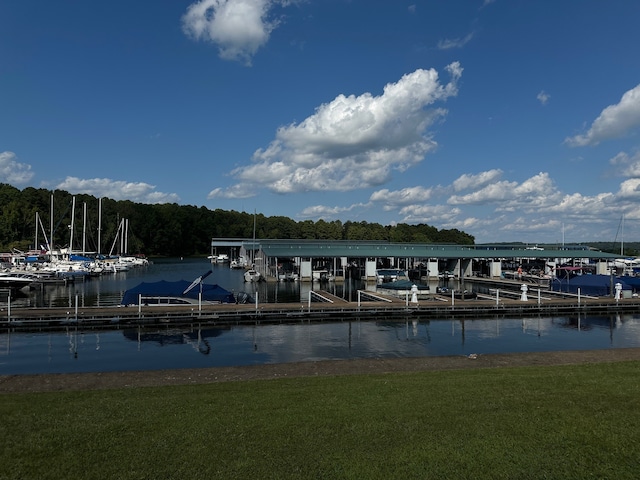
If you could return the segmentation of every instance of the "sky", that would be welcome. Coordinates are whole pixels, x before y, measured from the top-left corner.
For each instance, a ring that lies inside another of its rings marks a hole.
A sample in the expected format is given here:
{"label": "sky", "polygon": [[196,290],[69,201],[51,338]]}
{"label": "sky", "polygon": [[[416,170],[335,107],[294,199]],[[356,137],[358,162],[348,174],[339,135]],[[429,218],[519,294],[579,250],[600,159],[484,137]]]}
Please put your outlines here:
{"label": "sky", "polygon": [[477,242],[559,243],[640,241],[640,3],[636,0],[181,0],[92,1],[6,0],[0,3],[0,181],[21,189],[35,187],[151,204],[167,202],[306,220],[371,222],[385,225],[426,223],[440,229],[458,229],[473,235]]}

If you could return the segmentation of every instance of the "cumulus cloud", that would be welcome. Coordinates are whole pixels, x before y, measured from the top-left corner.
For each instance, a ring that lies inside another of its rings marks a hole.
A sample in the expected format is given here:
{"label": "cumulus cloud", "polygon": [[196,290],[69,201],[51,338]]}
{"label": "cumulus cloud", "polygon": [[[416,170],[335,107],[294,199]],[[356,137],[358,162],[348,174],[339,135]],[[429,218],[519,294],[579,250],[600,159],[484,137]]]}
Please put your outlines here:
{"label": "cumulus cloud", "polygon": [[572,146],[593,146],[598,144],[603,141],[622,137],[631,130],[640,126],[640,84],[634,88],[624,93],[619,103],[606,107],[592,124],[590,128],[585,134],[567,138],[564,142]]}
{"label": "cumulus cloud", "polygon": [[452,222],[455,217],[463,212],[459,208],[446,205],[410,205],[400,209],[399,213],[404,216],[403,222],[408,223],[427,223],[432,225]]}
{"label": "cumulus cloud", "polygon": [[141,182],[130,182],[120,181],[104,178],[82,179],[75,177],[67,177],[64,181],[57,185],[55,188],[67,191],[71,193],[78,193],[89,194],[98,197],[107,197],[116,200],[128,200],[141,203],[155,204],[164,203],[174,203],[179,201],[179,196],[173,193],[165,193],[155,191],[155,186]]}
{"label": "cumulus cloud", "polygon": [[452,80],[444,85],[440,83],[436,70],[419,70],[403,76],[398,82],[387,84],[379,97],[366,92],[359,96],[338,95],[332,102],[319,106],[315,113],[300,123],[279,128],[274,139],[267,148],[255,151],[252,165],[237,168],[230,173],[242,184],[253,184],[255,188],[263,187],[277,193],[289,193],[311,191],[347,191],[380,185],[388,181],[393,170],[404,171],[423,160],[437,145],[427,129],[446,114],[446,109],[428,107],[457,94],[457,81],[463,72],[458,62],[445,67]]}
{"label": "cumulus cloud", "polygon": [[547,173],[542,172],[537,175],[530,178],[519,184],[517,182],[503,181],[492,183],[468,194],[464,195],[454,195],[449,198],[448,203],[454,205],[480,205],[494,203],[501,204],[501,208],[508,209],[513,209],[517,207],[536,208],[540,208],[542,202],[550,202],[550,199],[556,197],[558,193],[554,183]]}
{"label": "cumulus cloud", "polygon": [[467,205],[474,204],[478,205],[502,201],[513,199],[515,189],[518,185],[517,182],[500,181],[484,187],[476,191],[463,195],[454,195],[449,198],[448,203],[454,205]]}
{"label": "cumulus cloud", "polygon": [[383,189],[375,192],[371,195],[370,200],[372,202],[382,202],[394,206],[412,204],[426,201],[431,197],[433,190],[432,188],[426,188],[419,186],[414,187],[409,187],[395,191],[391,191],[387,189]]}
{"label": "cumulus cloud", "polygon": [[463,174],[453,182],[453,187],[455,191],[460,191],[472,188],[481,188],[487,185],[487,184],[496,182],[502,175],[503,171],[499,169],[494,169],[476,174]]}
{"label": "cumulus cloud", "polygon": [[632,155],[625,152],[621,152],[616,155],[609,161],[612,166],[614,166],[618,174],[627,177],[640,177],[640,151]]}
{"label": "cumulus cloud", "polygon": [[0,152],[0,182],[2,182],[14,185],[22,185],[27,183],[32,178],[34,174],[31,169],[31,165],[18,162],[15,153],[9,151]]}
{"label": "cumulus cloud", "polygon": [[184,33],[195,40],[200,40],[212,43],[218,47],[219,56],[226,60],[240,61],[248,65],[257,51],[268,42],[271,33],[280,23],[269,14],[275,5],[288,5],[291,1],[279,0],[199,0],[188,7],[182,19],[182,26]]}
{"label": "cumulus cloud", "polygon": [[618,195],[620,197],[628,199],[636,199],[640,198],[640,178],[633,178],[625,181],[620,185],[620,189]]}

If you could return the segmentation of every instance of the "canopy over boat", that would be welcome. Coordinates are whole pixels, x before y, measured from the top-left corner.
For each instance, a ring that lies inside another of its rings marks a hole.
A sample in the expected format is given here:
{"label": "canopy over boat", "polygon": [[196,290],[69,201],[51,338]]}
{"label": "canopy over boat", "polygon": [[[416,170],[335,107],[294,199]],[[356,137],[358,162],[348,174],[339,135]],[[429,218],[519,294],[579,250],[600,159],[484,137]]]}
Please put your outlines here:
{"label": "canopy over boat", "polygon": [[608,275],[580,275],[567,279],[557,278],[552,281],[551,286],[552,290],[561,292],[565,292],[577,294],[578,288],[582,294],[597,296],[607,296],[612,295],[615,287],[615,283],[621,283],[623,290],[631,290],[629,283],[620,277],[612,277]]}
{"label": "canopy over boat", "polygon": [[[121,302],[122,305],[137,305],[140,297],[143,296],[143,304],[146,298],[173,299],[177,300],[175,303],[193,303],[199,300],[200,291],[202,291],[202,301],[212,303],[235,303],[236,299],[232,293],[216,284],[214,285],[203,283],[191,289],[193,282],[181,280],[172,282],[165,281],[153,282],[143,282],[125,292]],[[181,302],[179,300],[185,300]]]}

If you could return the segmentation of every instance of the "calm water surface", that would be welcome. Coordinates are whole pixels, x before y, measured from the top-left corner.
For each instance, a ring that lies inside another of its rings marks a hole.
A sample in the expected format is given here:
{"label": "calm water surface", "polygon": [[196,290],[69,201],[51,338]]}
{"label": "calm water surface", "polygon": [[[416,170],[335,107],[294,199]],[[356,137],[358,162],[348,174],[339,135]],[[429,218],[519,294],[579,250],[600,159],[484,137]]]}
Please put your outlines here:
{"label": "calm water surface", "polygon": [[192,326],[188,328],[138,328],[98,331],[85,331],[71,327],[64,332],[36,333],[17,333],[3,332],[0,336],[0,374],[67,372],[90,372],[233,366],[335,359],[407,357],[546,351],[640,347],[640,316],[626,316],[612,317],[558,317],[550,318],[408,321],[392,322],[358,321],[333,321],[315,324],[304,321],[300,323],[219,328]]}
{"label": "calm water surface", "polygon": [[[407,321],[384,322],[334,319],[321,323],[300,322],[274,325],[245,325],[226,328],[192,325],[188,328],[122,328],[99,331],[70,327],[64,331],[37,333],[18,333],[6,331],[0,332],[0,374],[90,372],[233,366],[332,359],[407,357],[615,348],[640,347],[640,315],[621,316],[508,318],[502,319]],[[91,280],[68,287],[50,287],[19,300],[30,306],[73,306],[77,294],[81,305],[118,305],[125,290],[143,281],[194,279],[212,267],[206,260],[169,260],[156,262],[148,268]],[[310,285],[289,283],[276,287],[262,282],[255,291],[263,301],[298,301],[305,299]],[[244,284],[241,272],[214,265],[214,272],[207,281],[235,291],[250,291],[255,285]],[[354,291],[348,286],[334,292],[348,298]]]}

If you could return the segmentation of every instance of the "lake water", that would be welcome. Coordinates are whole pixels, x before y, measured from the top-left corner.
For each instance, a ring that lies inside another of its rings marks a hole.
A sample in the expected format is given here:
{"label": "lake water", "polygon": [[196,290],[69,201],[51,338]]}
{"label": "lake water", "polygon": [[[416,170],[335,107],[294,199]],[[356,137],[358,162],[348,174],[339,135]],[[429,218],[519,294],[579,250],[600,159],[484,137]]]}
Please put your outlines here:
{"label": "lake water", "polygon": [[[250,365],[334,359],[408,357],[640,347],[640,314],[634,315],[553,317],[418,321],[413,319],[380,322],[337,318],[320,323],[311,323],[305,320],[274,325],[247,325],[219,328],[194,324],[186,328],[165,327],[157,328],[117,328],[99,331],[70,327],[63,331],[30,333],[0,332],[0,374],[18,374],[115,371]],[[143,281],[194,279],[212,268],[207,260],[189,260],[169,259],[156,262],[150,267],[90,280],[67,287],[60,286],[50,287],[19,300],[31,306],[73,306],[77,294],[81,305],[117,305],[125,290]],[[304,299],[310,285],[289,283],[278,286],[244,284],[241,271],[232,270],[225,266],[215,266],[206,283],[217,283],[227,289],[238,291],[256,288],[260,299],[268,301],[297,301]],[[357,286],[336,286],[336,294],[349,298]]]}

